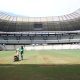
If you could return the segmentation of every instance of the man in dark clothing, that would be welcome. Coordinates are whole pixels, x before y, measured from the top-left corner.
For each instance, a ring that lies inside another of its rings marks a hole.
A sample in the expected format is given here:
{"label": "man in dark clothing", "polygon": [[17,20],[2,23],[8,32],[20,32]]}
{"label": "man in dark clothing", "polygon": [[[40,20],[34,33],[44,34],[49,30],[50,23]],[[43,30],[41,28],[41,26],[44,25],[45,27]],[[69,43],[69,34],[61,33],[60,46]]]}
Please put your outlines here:
{"label": "man in dark clothing", "polygon": [[19,51],[21,55],[21,60],[23,60],[23,57],[24,49],[22,45],[20,49],[19,50]]}

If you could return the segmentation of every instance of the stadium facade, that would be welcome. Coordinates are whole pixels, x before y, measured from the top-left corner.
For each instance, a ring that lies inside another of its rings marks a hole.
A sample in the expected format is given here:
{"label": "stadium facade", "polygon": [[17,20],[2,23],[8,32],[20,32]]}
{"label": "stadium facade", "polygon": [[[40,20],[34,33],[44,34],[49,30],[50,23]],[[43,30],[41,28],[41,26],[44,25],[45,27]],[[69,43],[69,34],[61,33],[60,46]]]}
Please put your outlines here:
{"label": "stadium facade", "polygon": [[8,13],[4,12],[0,12],[0,44],[3,45],[3,44],[8,45],[23,45],[38,44],[67,44],[80,43],[80,9],[79,9],[74,12],[70,14],[59,16],[43,17],[30,17],[20,16],[12,15]]}

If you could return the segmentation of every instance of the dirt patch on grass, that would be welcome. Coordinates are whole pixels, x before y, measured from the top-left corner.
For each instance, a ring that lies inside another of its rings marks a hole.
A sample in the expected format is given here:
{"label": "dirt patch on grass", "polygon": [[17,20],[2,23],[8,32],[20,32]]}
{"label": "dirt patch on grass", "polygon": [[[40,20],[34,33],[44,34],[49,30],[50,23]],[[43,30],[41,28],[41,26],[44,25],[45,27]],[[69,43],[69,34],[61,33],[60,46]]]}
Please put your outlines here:
{"label": "dirt patch on grass", "polygon": [[48,55],[46,55],[42,56],[42,57],[46,64],[65,64],[69,62],[65,60],[64,59],[52,56]]}

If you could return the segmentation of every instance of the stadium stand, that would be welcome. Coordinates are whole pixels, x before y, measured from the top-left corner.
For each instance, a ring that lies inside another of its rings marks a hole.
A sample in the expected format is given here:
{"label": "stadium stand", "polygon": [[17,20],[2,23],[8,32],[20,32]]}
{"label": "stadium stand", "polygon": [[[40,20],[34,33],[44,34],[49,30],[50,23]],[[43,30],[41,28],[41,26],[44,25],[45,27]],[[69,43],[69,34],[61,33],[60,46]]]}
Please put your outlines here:
{"label": "stadium stand", "polygon": [[[28,17],[18,16],[14,15],[14,16],[8,13],[4,12],[0,12],[0,50],[14,50],[22,45],[27,46],[27,48],[34,49],[34,48],[37,49],[62,49],[60,48],[65,49],[63,48],[67,49],[69,48],[74,49],[75,47],[73,46],[76,46],[76,48],[80,48],[79,46],[80,40],[80,9],[79,9],[74,12],[73,13],[61,16],[44,17]],[[44,45],[45,44],[47,45]]]}

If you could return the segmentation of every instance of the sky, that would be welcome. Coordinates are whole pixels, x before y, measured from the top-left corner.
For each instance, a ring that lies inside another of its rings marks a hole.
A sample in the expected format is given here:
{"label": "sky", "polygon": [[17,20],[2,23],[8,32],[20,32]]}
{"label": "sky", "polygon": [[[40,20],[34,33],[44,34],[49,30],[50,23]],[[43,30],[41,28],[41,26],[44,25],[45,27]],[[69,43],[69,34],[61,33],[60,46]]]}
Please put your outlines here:
{"label": "sky", "polygon": [[0,0],[0,10],[3,11],[11,13],[18,15],[24,16],[35,17],[39,17],[54,16],[59,16],[71,13],[80,8],[80,0]]}

